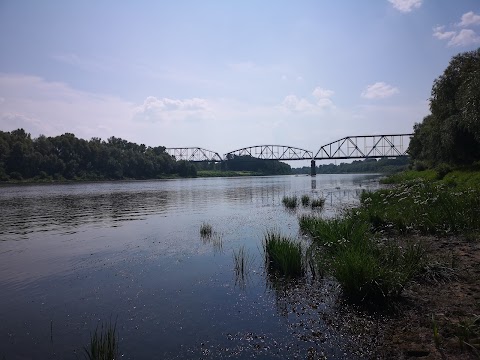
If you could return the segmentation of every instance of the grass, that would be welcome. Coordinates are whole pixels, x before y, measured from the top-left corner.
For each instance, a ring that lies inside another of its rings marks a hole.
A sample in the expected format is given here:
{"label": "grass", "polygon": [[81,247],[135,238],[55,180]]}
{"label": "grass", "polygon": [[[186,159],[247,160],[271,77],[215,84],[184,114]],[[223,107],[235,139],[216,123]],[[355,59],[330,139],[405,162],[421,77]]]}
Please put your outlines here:
{"label": "grass", "polygon": [[[387,234],[405,234],[414,233],[439,235],[462,234],[471,241],[478,241],[480,232],[480,185],[474,188],[452,184],[451,178],[455,176],[455,171],[445,174],[442,180],[434,180],[434,171],[424,171],[422,179],[407,181],[387,189],[362,193],[359,207],[345,212],[343,216],[329,219],[304,214],[299,219],[300,230],[312,238],[312,248],[307,251],[310,269],[333,275],[340,284],[345,295],[353,300],[375,303],[399,296],[406,285],[416,277],[431,282],[444,282],[457,278],[453,257],[450,264],[427,258],[425,249],[417,243],[410,242],[399,244],[392,240],[380,240]],[[396,176],[409,179],[419,172],[407,172]],[[462,183],[468,183],[467,179],[477,178],[471,174],[463,178]]]}
{"label": "grass", "polygon": [[292,278],[301,276],[305,273],[303,256],[303,252],[301,244],[287,237],[281,236],[280,234],[268,231],[264,238],[263,248],[264,248],[265,263],[268,271],[283,276]]}
{"label": "grass", "polygon": [[209,224],[205,222],[203,222],[200,227],[200,234],[202,238],[208,238],[212,236],[213,230],[212,226]]}
{"label": "grass", "polygon": [[286,208],[290,209],[294,209],[297,207],[298,201],[297,197],[295,196],[284,196],[282,200],[282,202]]}
{"label": "grass", "polygon": [[380,240],[371,232],[371,228],[361,211],[353,210],[340,217],[328,219],[312,216],[303,216],[299,218],[300,230],[312,238],[313,244],[321,253],[317,250],[313,256],[309,256],[309,260],[313,258],[315,263],[309,268],[334,276],[341,286],[345,296],[356,302],[379,303],[386,303],[388,299],[399,296],[405,285],[421,272],[425,265],[426,258],[424,249],[416,243],[408,243],[403,246],[393,242]]}
{"label": "grass", "polygon": [[306,207],[309,206],[310,202],[310,197],[307,195],[302,195],[301,200],[302,206]]}
{"label": "grass", "polygon": [[244,285],[248,276],[249,269],[253,261],[253,257],[247,251],[243,245],[238,249],[233,251],[234,267],[235,274],[236,280],[236,284]]}
{"label": "grass", "polygon": [[325,203],[325,199],[323,198],[319,198],[317,199],[313,199],[311,202],[311,207],[312,209],[316,209],[323,208],[323,207]]}
{"label": "grass", "polygon": [[439,183],[417,180],[400,184],[391,189],[380,190],[375,192],[363,192],[361,198],[361,210],[368,220],[376,230],[392,230],[402,233],[418,232],[424,234],[444,235],[462,233],[474,234],[480,232],[480,189],[449,187],[443,183]]}
{"label": "grass", "polygon": [[113,325],[110,320],[110,322],[105,324],[102,323],[100,329],[97,324],[97,326],[94,333],[90,335],[90,341],[89,346],[84,348],[85,354],[86,359],[91,360],[111,360],[119,358],[118,343],[118,335],[116,331],[116,321]]}

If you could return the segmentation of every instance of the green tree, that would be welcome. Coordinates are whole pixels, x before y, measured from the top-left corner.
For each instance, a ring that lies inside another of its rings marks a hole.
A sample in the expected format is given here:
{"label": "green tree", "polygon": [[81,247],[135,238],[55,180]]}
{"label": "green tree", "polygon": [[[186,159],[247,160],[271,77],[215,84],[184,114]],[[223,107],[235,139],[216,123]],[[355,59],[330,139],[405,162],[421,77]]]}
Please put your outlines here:
{"label": "green tree", "polygon": [[414,128],[414,135],[410,144],[409,152],[413,160],[426,162],[430,167],[443,163],[449,163],[453,165],[462,164],[469,164],[480,159],[480,48],[474,51],[459,54],[452,58],[449,65],[441,76],[434,81],[430,101],[431,114],[424,119],[422,123],[416,124]]}

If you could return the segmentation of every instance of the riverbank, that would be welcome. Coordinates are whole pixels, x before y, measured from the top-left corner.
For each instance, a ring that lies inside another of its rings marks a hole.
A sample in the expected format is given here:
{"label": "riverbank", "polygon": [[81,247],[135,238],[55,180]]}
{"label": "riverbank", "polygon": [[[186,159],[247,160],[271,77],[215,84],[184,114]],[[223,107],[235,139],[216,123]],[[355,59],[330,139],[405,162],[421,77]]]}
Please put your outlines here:
{"label": "riverbank", "polygon": [[[302,231],[308,234],[317,253],[313,258],[320,273],[335,278],[341,290],[337,300],[339,317],[331,321],[344,322],[347,333],[358,338],[359,353],[369,358],[408,359],[414,358],[433,359],[478,359],[480,347],[480,212],[479,172],[456,171],[441,175],[434,171],[401,173],[385,180],[393,186],[389,188],[362,194],[360,207],[345,212],[343,216],[332,220],[313,217],[301,217],[300,224]],[[365,322],[368,326],[354,326]]]}
{"label": "riverbank", "polygon": [[259,172],[247,171],[227,171],[205,170],[198,171],[196,176],[190,177],[182,177],[177,174],[164,175],[153,178],[147,178],[143,179],[131,178],[110,179],[106,178],[82,178],[68,179],[62,178],[58,179],[54,179],[50,177],[46,178],[36,178],[17,180],[0,181],[0,186],[4,185],[35,184],[62,184],[71,183],[94,182],[128,181],[137,181],[160,180],[178,179],[187,178],[202,178],[225,177],[234,177],[257,176],[274,176],[274,174],[267,174]]}

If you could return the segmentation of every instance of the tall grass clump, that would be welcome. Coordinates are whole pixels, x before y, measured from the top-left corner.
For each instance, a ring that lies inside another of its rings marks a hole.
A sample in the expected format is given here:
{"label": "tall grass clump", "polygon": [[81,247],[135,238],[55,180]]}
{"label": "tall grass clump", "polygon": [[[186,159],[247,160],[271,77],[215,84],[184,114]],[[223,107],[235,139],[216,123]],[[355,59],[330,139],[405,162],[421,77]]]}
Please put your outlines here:
{"label": "tall grass clump", "polygon": [[207,238],[212,236],[213,230],[212,226],[209,224],[205,222],[203,222],[200,227],[200,234],[202,238]]}
{"label": "tall grass clump", "polygon": [[297,206],[298,200],[296,196],[284,196],[282,200],[282,202],[286,208],[293,209],[295,209]]}
{"label": "tall grass clump", "polygon": [[325,198],[319,198],[317,199],[313,199],[311,202],[311,208],[314,209],[320,209],[318,208],[322,209],[325,203]]}
{"label": "tall grass clump", "polygon": [[[302,216],[299,220],[301,230],[312,238],[313,242],[312,246],[317,250],[314,255],[308,258],[317,262],[310,268],[319,269],[334,276],[341,286],[344,295],[348,298],[357,302],[380,303],[399,295],[406,284],[414,278],[424,266],[425,252],[423,248],[414,243],[401,247],[396,243],[380,241],[371,233],[369,225],[361,211],[354,210],[346,213],[343,217],[327,219],[311,216]],[[307,254],[312,252],[307,250]]]}
{"label": "tall grass clump", "polygon": [[267,232],[264,238],[263,246],[264,250],[265,262],[268,271],[287,277],[297,277],[301,276],[305,273],[302,248],[301,244],[287,237],[281,236],[279,233]]}
{"label": "tall grass clump", "polygon": [[302,195],[301,200],[302,206],[306,207],[309,206],[310,202],[310,197],[307,195]]}
{"label": "tall grass clump", "polygon": [[110,320],[110,323],[102,324],[100,328],[97,326],[94,333],[90,337],[90,341],[89,346],[84,348],[85,352],[86,359],[91,360],[111,360],[119,358],[118,341],[118,335],[116,331],[116,321],[113,325]]}

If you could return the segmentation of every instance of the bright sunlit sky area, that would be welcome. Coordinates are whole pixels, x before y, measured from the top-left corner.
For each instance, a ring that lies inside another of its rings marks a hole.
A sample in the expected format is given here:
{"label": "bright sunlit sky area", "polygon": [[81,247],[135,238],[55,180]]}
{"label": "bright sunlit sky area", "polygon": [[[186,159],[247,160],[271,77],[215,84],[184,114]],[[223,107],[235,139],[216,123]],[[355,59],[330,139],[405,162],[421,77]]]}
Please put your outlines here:
{"label": "bright sunlit sky area", "polygon": [[56,1],[0,0],[0,130],[7,132],[22,127],[34,137],[41,135],[54,136],[69,132],[83,139],[117,137],[141,144],[171,147],[198,146],[223,154],[229,151],[253,145],[274,144],[295,146],[316,152],[320,146],[346,136],[357,135],[410,133],[415,122],[420,122],[429,111],[428,102],[433,81],[444,71],[453,55],[480,47],[480,0],[258,1]]}

